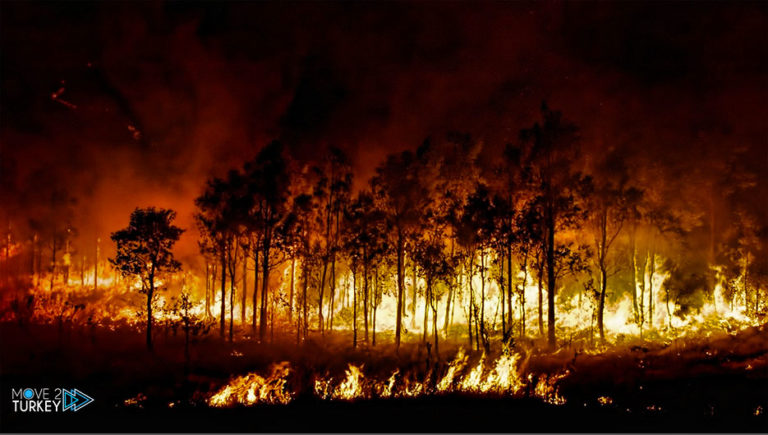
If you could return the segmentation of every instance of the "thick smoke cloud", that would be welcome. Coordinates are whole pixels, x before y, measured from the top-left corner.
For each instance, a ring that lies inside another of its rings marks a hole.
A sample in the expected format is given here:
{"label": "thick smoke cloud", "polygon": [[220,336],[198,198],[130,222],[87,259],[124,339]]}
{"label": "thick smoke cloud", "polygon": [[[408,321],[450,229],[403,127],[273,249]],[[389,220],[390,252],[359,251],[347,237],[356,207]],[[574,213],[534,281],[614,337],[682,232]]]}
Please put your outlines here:
{"label": "thick smoke cloud", "polygon": [[[0,156],[4,218],[17,221],[43,213],[55,188],[65,189],[77,200],[74,221],[84,241],[124,226],[133,207],[153,205],[178,209],[180,225],[193,230],[194,197],[201,192],[206,178],[241,164],[272,138],[284,139],[296,159],[314,159],[330,143],[346,149],[356,164],[358,185],[362,185],[386,153],[416,146],[429,136],[442,137],[449,131],[466,132],[485,143],[484,158],[491,161],[533,121],[544,98],[580,126],[586,154],[598,156],[610,149],[688,174],[740,150],[738,166],[755,173],[758,184],[751,193],[768,195],[764,181],[768,176],[768,80],[768,6],[763,3],[585,3],[581,2],[511,3],[261,3],[8,3],[2,5],[2,80]],[[194,231],[187,232],[179,248],[188,253],[196,252]]]}

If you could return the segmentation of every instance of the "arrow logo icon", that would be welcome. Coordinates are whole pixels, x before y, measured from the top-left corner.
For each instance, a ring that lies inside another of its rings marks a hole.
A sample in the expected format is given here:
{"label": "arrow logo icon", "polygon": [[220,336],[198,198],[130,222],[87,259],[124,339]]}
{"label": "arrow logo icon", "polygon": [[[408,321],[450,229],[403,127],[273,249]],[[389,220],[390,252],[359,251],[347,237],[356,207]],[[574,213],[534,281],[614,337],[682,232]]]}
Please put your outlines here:
{"label": "arrow logo icon", "polygon": [[63,401],[63,405],[62,410],[65,411],[70,410],[74,411],[78,411],[85,406],[93,402],[95,400],[77,389],[67,390],[62,388],[63,395],[62,397]]}

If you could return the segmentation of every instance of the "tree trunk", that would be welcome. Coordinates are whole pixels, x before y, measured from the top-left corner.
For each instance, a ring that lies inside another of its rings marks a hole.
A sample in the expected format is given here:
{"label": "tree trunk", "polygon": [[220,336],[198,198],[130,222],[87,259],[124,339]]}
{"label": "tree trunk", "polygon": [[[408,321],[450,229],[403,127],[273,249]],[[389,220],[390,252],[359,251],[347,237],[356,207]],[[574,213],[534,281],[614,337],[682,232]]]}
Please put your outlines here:
{"label": "tree trunk", "polygon": [[353,348],[356,348],[357,344],[357,304],[356,273],[354,268],[352,272],[353,284],[352,290],[353,294]]}
{"label": "tree trunk", "polygon": [[[512,248],[511,244],[507,244],[507,275],[508,283],[507,310],[508,320],[507,324],[509,325],[510,332],[512,329],[513,321],[512,298],[513,293],[512,262]],[[502,263],[502,270],[503,268],[503,261]],[[523,285],[523,292],[525,290]]]}
{"label": "tree trunk", "polygon": [[291,256],[291,275],[290,288],[289,299],[288,316],[288,320],[289,324],[292,323],[293,316],[294,298],[295,273],[295,256]]}
{"label": "tree trunk", "polygon": [[226,247],[221,253],[221,296],[220,323],[220,334],[223,339],[225,337],[226,317],[225,305],[226,297]]}
{"label": "tree trunk", "polygon": [[207,318],[211,317],[210,304],[211,278],[211,272],[207,257],[205,257],[205,310]]}
{"label": "tree trunk", "polygon": [[396,317],[395,347],[398,351],[399,349],[401,337],[403,304],[404,288],[403,263],[404,238],[401,232],[398,230],[397,248],[397,268],[398,290],[397,298]]}
{"label": "tree trunk", "polygon": [[[450,315],[452,308],[452,300],[454,296],[455,292],[454,288],[457,284],[457,280],[455,276],[451,278],[453,285],[448,285],[448,293],[446,299],[446,313],[444,323],[444,332],[447,336],[449,330],[450,322]],[[452,236],[450,240],[451,242],[451,259],[454,255],[455,242]]]}
{"label": "tree trunk", "polygon": [[252,298],[252,331],[255,337],[256,330],[257,314],[258,310],[259,270],[259,258],[258,249],[256,248],[253,255],[254,265],[254,284]]}
{"label": "tree trunk", "polygon": [[547,326],[549,347],[553,350],[556,346],[555,327],[555,294],[557,289],[555,271],[555,218],[552,209],[555,205],[550,205],[550,210],[547,214],[547,248],[546,252],[547,270],[548,302],[548,322]]}
{"label": "tree trunk", "polygon": [[485,260],[485,249],[481,249],[480,262],[480,271],[481,281],[480,320],[479,324],[480,330],[480,336],[483,345],[486,349],[488,345],[487,340],[487,333],[485,327]]}
{"label": "tree trunk", "polygon": [[639,269],[640,273],[639,276],[641,279],[639,283],[640,288],[640,292],[638,302],[639,322],[641,334],[641,338],[645,321],[645,299],[646,279],[647,251],[641,256],[642,262]]}
{"label": "tree trunk", "polygon": [[372,316],[373,314],[372,325],[372,346],[376,346],[376,319],[377,309],[379,301],[378,290],[378,269],[375,269],[374,274],[374,283],[373,306],[373,311]]}
{"label": "tree trunk", "polygon": [[469,294],[468,303],[469,303],[468,310],[469,313],[468,318],[469,342],[469,348],[471,349],[473,342],[473,327],[474,305],[474,299],[472,283],[473,253],[470,254],[468,277],[467,279],[468,283]]}
{"label": "tree trunk", "polygon": [[[296,327],[296,341],[297,347],[301,342],[302,320],[302,310],[301,310],[299,305],[298,304],[298,296],[297,298],[297,304]],[[303,273],[304,267],[304,263],[302,261],[302,275]]]}
{"label": "tree trunk", "polygon": [[243,256],[242,286],[241,309],[241,328],[246,326],[246,316],[247,294],[247,268],[248,256],[245,248],[244,247]]}
{"label": "tree trunk", "polygon": [[153,265],[149,278],[149,288],[147,294],[147,329],[146,342],[147,348],[151,353],[153,349],[152,336],[152,323],[153,319],[152,306],[152,300],[154,292],[154,267]]}
{"label": "tree trunk", "polygon": [[230,252],[229,264],[230,278],[230,311],[229,334],[229,341],[232,342],[233,340],[234,309],[235,286],[236,280],[236,267],[238,251],[238,246],[237,241],[233,241],[234,249],[234,253]]}
{"label": "tree trunk", "polygon": [[310,276],[310,271],[306,263],[306,258],[302,263],[303,282],[302,299],[302,305],[303,303],[302,312],[303,319],[302,322],[302,334],[305,341],[308,334],[308,306],[307,299],[308,287],[308,283]]}
{"label": "tree trunk", "polygon": [[410,305],[411,311],[411,326],[413,330],[416,326],[415,319],[416,312],[417,294],[418,285],[417,282],[417,266],[415,260],[412,260],[413,267],[412,270],[412,282],[411,307]]}
{"label": "tree trunk", "polygon": [[331,273],[329,285],[330,292],[329,296],[329,310],[328,314],[329,318],[329,331],[332,332],[333,328],[334,312],[335,304],[336,276],[336,269],[335,267],[336,263],[335,254],[332,254],[331,269]]}
{"label": "tree trunk", "polygon": [[[544,266],[543,258],[539,258],[538,267],[538,322],[539,332],[540,336],[544,337],[543,308],[543,280]],[[543,256],[543,253],[539,254]]]}
{"label": "tree trunk", "polygon": [[480,332],[478,318],[478,309],[476,303],[475,304],[474,299],[473,297],[472,307],[474,314],[475,320],[474,324],[475,328],[475,347],[476,351],[480,351]]}
{"label": "tree trunk", "polygon": [[[433,319],[432,318],[433,327],[434,347],[435,357],[438,362],[440,360],[438,343],[438,332],[437,321],[438,303],[431,295],[430,300],[431,305],[432,303],[432,313]],[[431,288],[430,291],[431,294]]]}
{"label": "tree trunk", "polygon": [[598,306],[598,322],[599,335],[602,343],[605,341],[604,324],[604,309],[605,303],[607,274],[606,272],[605,265],[601,263],[600,268],[601,277],[599,301]]}
{"label": "tree trunk", "polygon": [[271,307],[269,312],[270,326],[270,344],[274,342],[274,327],[275,317],[277,309],[276,305],[277,303],[277,297],[272,297],[269,302]]}
{"label": "tree trunk", "polygon": [[[450,319],[448,323],[449,327],[453,325],[454,323],[455,314],[457,302],[457,290],[461,288],[461,283],[460,280],[457,284],[457,287],[451,292],[451,296],[452,300],[450,314]],[[448,331],[449,330],[446,330],[446,335]],[[461,276],[459,274],[459,280]]]}
{"label": "tree trunk", "polygon": [[259,338],[261,343],[263,343],[267,332],[267,307],[269,292],[269,255],[271,240],[271,236],[268,229],[264,236],[262,258],[262,282],[261,301],[260,324]]}
{"label": "tree trunk", "polygon": [[715,265],[716,257],[715,249],[716,243],[716,220],[715,213],[714,194],[711,190],[709,197],[709,215],[710,219],[709,226],[709,238],[708,257],[709,269],[707,271],[707,279],[708,289],[713,296],[713,303],[715,300],[714,294],[715,286],[715,277],[711,268]]}
{"label": "tree trunk", "polygon": [[318,307],[318,328],[322,335],[324,333],[324,326],[323,305],[324,289],[328,263],[325,261],[323,261],[323,269],[321,279],[319,292]]}
{"label": "tree trunk", "polygon": [[630,277],[633,311],[635,323],[639,322],[637,294],[636,275],[636,226],[633,220],[630,227],[629,241],[630,243],[630,262],[631,260],[630,269]]}
{"label": "tree trunk", "polygon": [[425,303],[423,321],[423,332],[422,343],[425,344],[427,343],[428,327],[428,313],[429,305],[428,298],[430,298],[431,283],[431,279],[429,277],[427,280],[425,292]]}
{"label": "tree trunk", "polygon": [[[499,272],[500,278],[499,283],[501,298],[500,305],[501,303],[502,336],[505,337],[507,333],[506,322],[506,294],[504,282],[504,254],[502,250],[498,256],[500,266],[499,267]],[[495,322],[495,314],[494,316],[494,324]],[[511,285],[511,278],[510,283]]]}
{"label": "tree trunk", "polygon": [[607,256],[607,208],[603,207],[600,218],[600,241],[597,251],[600,273],[600,291],[598,307],[598,324],[599,334],[601,342],[605,342],[604,321],[604,310],[607,285],[606,254]]}
{"label": "tree trunk", "polygon": [[655,252],[652,248],[650,255],[649,274],[649,320],[648,318],[649,328],[653,329],[654,305],[654,289],[653,276],[655,272]]}
{"label": "tree trunk", "polygon": [[151,300],[152,302],[153,291],[150,289],[147,294],[147,321],[146,344],[147,348],[150,352],[153,350],[152,341],[152,321],[153,317],[152,310],[152,305]]}
{"label": "tree trunk", "polygon": [[454,294],[455,278],[453,278],[453,285],[448,285],[448,292],[446,296],[446,303],[445,316],[443,328],[445,334],[447,335],[449,330],[450,322],[450,314],[452,306],[452,299]]}
{"label": "tree trunk", "polygon": [[368,265],[366,260],[365,262],[366,254],[364,250],[363,276],[364,298],[363,308],[364,314],[364,333],[365,345],[367,346],[369,342],[369,320],[368,316],[369,312],[368,308],[369,300],[368,275]]}

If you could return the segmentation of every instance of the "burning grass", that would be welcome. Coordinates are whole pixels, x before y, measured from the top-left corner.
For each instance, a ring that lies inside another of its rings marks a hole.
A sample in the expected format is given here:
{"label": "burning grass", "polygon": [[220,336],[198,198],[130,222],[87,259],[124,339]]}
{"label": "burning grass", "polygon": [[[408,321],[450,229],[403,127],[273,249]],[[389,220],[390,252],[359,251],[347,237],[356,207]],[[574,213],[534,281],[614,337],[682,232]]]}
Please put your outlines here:
{"label": "burning grass", "polygon": [[[365,375],[364,364],[357,365],[350,363],[341,377],[315,375],[313,392],[316,397],[326,400],[355,400],[379,398],[383,399],[460,393],[519,396],[522,391],[535,377],[530,373],[527,378],[523,373],[525,361],[521,361],[521,355],[506,350],[494,360],[489,362],[484,354],[472,365],[468,364],[469,356],[460,348],[453,361],[443,365],[437,364],[428,368],[422,379],[415,373],[401,373],[401,369],[396,369],[388,376],[379,379],[375,374]],[[298,394],[289,390],[291,383],[289,379],[292,374],[290,363],[283,361],[272,366],[264,377],[256,373],[236,377],[210,397],[207,402],[211,406],[254,405],[265,403],[288,403]],[[556,381],[562,379],[563,375],[541,377],[533,390],[535,395],[550,403],[561,404],[566,402],[557,392]]]}
{"label": "burning grass", "polygon": [[[542,351],[537,343],[517,343],[505,352],[496,345],[486,354],[461,349],[464,343],[445,342],[439,360],[417,344],[405,344],[397,355],[389,345],[354,350],[347,345],[349,337],[341,333],[326,336],[324,341],[312,340],[298,347],[294,344],[261,345],[246,340],[227,343],[211,336],[200,336],[190,342],[189,359],[185,361],[183,336],[159,332],[154,354],[144,351],[141,334],[102,328],[65,330],[60,334],[56,326],[1,324],[3,340],[16,351],[1,355],[3,385],[66,382],[76,384],[98,400],[91,413],[113,415],[122,409],[175,415],[194,408],[196,414],[205,415],[206,410],[266,409],[268,413],[306,413],[307,406],[324,408],[338,403],[357,407],[343,412],[358,412],[359,407],[387,408],[383,403],[404,401],[419,406],[468,406],[489,407],[490,400],[508,404],[510,413],[533,406],[538,419],[556,415],[554,408],[567,408],[566,412],[584,416],[599,409],[622,418],[641,419],[699,417],[743,420],[741,424],[756,424],[764,420],[768,401],[768,328],[764,325],[733,332],[663,341],[641,341],[611,347],[598,353],[573,347],[551,352]],[[308,429],[294,420],[287,427]]]}

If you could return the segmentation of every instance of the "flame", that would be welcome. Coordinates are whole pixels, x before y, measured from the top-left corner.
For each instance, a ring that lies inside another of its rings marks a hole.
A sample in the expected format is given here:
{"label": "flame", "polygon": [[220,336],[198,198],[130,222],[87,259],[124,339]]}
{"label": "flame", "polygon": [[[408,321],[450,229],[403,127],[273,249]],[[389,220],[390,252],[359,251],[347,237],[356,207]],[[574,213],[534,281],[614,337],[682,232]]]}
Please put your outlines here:
{"label": "flame", "polygon": [[131,398],[127,399],[123,401],[124,406],[129,407],[134,407],[143,408],[143,403],[147,400],[147,396],[142,393],[140,393],[135,396]]}
{"label": "flame", "polygon": [[[364,365],[348,364],[342,380],[336,383],[333,377],[320,376],[315,379],[313,391],[316,397],[326,400],[350,401],[375,398],[417,397],[438,394],[459,393],[507,395],[520,398],[528,384],[533,385],[533,395],[547,403],[557,405],[565,404],[565,400],[558,392],[557,384],[568,372],[550,376],[546,375],[524,377],[522,373],[521,354],[505,352],[489,365],[484,354],[475,365],[468,369],[468,358],[463,349],[459,349],[455,358],[449,363],[444,375],[433,387],[429,382],[430,373],[421,382],[412,376],[403,376],[398,368],[383,380],[364,375]],[[216,407],[265,403],[288,403],[297,395],[285,389],[291,371],[288,362],[274,365],[269,376],[265,378],[255,373],[233,379],[208,399],[208,405]]]}
{"label": "flame", "polygon": [[601,396],[597,398],[598,403],[602,406],[605,406],[613,404],[613,400],[611,397],[607,396]]}
{"label": "flame", "polygon": [[442,392],[449,391],[453,388],[455,380],[460,372],[466,367],[468,358],[465,354],[463,348],[460,348],[454,360],[450,364],[447,372],[437,385],[437,389]]}
{"label": "flame", "polygon": [[346,372],[346,378],[333,392],[332,397],[335,399],[349,400],[359,398],[364,396],[362,383],[364,377],[360,367],[350,364]]}
{"label": "flame", "polygon": [[465,376],[459,385],[461,390],[468,391],[479,391],[481,383],[483,370],[483,366],[485,355],[483,355],[477,365],[470,370],[467,376]]}
{"label": "flame", "polygon": [[286,389],[287,379],[291,372],[290,363],[286,361],[272,365],[271,372],[266,378],[254,373],[232,379],[229,383],[209,398],[208,405],[216,407],[232,406],[237,404],[244,405],[253,405],[262,403],[279,404],[288,404],[293,398],[292,393]]}
{"label": "flame", "polygon": [[546,403],[557,405],[562,405],[566,403],[566,399],[560,395],[556,383],[568,375],[568,371],[563,373],[552,375],[544,375],[539,378],[534,391],[535,396],[541,398]]}
{"label": "flame", "polygon": [[499,393],[503,393],[508,392],[515,393],[521,389],[524,385],[518,371],[518,365],[519,355],[507,353],[497,359],[495,366],[488,375],[481,387],[481,392],[487,392],[491,391]]}

